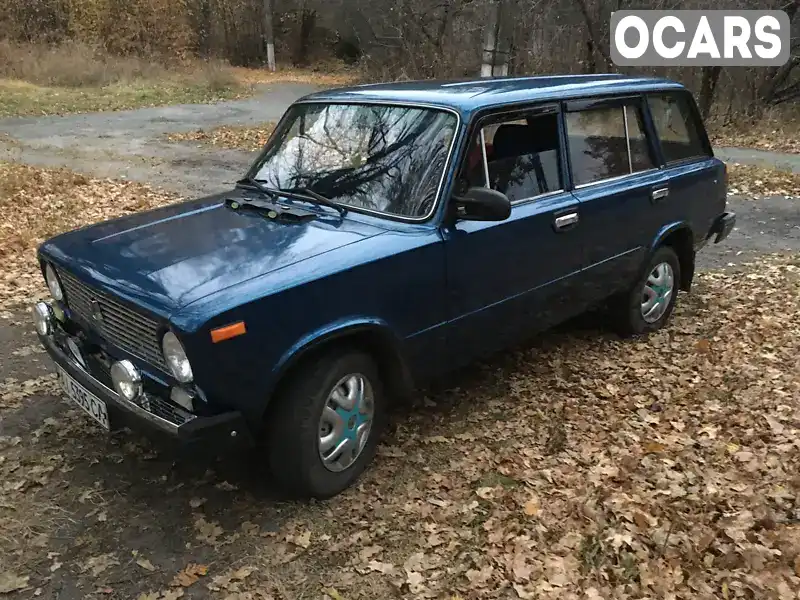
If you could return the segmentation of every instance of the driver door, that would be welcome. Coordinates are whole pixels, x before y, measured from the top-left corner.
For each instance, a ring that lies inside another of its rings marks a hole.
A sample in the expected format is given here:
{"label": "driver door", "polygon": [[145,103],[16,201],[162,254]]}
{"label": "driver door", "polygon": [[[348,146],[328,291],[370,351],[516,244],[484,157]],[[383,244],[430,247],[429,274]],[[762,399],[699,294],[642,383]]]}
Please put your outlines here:
{"label": "driver door", "polygon": [[485,185],[507,194],[512,204],[511,217],[500,222],[458,221],[443,228],[448,278],[448,316],[447,343],[453,369],[517,342],[575,313],[571,300],[581,267],[580,205],[573,195],[565,190],[564,154],[562,117],[557,104],[491,115],[482,119],[474,129],[456,186],[456,195],[473,186]]}

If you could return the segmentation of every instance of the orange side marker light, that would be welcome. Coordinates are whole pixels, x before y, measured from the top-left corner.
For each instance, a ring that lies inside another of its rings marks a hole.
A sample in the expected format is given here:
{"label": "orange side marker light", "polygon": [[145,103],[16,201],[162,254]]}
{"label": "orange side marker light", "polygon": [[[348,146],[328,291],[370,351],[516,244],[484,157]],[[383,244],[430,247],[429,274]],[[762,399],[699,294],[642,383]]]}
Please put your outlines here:
{"label": "orange side marker light", "polygon": [[217,328],[211,330],[212,343],[217,343],[242,335],[246,333],[246,329],[244,321],[240,321],[229,325]]}

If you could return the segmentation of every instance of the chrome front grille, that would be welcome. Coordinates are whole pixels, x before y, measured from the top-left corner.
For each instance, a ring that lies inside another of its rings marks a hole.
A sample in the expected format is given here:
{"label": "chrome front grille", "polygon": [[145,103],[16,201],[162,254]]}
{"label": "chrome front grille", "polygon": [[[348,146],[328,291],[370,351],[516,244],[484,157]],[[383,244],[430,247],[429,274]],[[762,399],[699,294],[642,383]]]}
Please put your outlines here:
{"label": "chrome front grille", "polygon": [[126,306],[109,294],[88,286],[66,271],[59,270],[58,274],[65,293],[67,305],[74,315],[99,333],[110,343],[126,351],[167,372],[168,368],[161,354],[158,322]]}

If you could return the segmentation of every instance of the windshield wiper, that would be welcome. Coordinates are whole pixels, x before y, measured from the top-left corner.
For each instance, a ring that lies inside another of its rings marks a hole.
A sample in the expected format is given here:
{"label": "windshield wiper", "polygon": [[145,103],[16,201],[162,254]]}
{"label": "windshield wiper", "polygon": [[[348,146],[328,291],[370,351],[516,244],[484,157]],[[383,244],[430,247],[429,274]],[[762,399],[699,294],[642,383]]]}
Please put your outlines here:
{"label": "windshield wiper", "polygon": [[280,194],[280,191],[265,186],[257,180],[251,177],[245,177],[245,178],[236,182],[237,187],[247,186],[248,188],[252,188],[259,192],[264,196],[274,201]]}
{"label": "windshield wiper", "polygon": [[315,216],[313,211],[303,208],[283,205],[267,200],[259,199],[233,198],[229,198],[224,201],[226,206],[235,211],[243,209],[252,209],[260,212],[270,219],[287,218],[299,221],[311,218]]}
{"label": "windshield wiper", "polygon": [[282,193],[285,193],[295,198],[299,198],[305,200],[318,204],[330,207],[337,211],[342,217],[346,215],[347,209],[329,198],[315,191],[305,187],[278,190]]}
{"label": "windshield wiper", "polygon": [[277,199],[281,195],[294,199],[313,203],[330,207],[337,211],[343,217],[347,211],[344,207],[334,202],[328,198],[314,191],[304,187],[287,189],[283,189],[273,188],[266,186],[259,181],[251,177],[247,177],[237,182],[237,185],[250,187],[258,191],[263,195],[273,200]]}

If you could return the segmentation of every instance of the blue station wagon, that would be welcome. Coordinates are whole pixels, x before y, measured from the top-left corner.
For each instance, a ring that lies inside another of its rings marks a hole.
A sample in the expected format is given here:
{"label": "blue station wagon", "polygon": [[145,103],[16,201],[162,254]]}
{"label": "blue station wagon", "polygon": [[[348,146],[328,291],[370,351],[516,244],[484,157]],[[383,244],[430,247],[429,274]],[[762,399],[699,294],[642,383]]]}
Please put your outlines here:
{"label": "blue station wagon", "polygon": [[276,481],[299,496],[326,498],[347,488],[373,459],[390,402],[409,396],[417,384],[507,347],[600,304],[622,332],[642,335],[662,327],[670,317],[679,291],[691,288],[696,252],[710,240],[721,242],[733,228],[736,216],[726,210],[726,170],[714,156],[691,93],[679,84],[665,79],[596,75],[506,78],[459,82],[410,82],[362,86],[315,93],[293,103],[245,177],[231,191],[93,225],[51,238],[40,247],[39,259],[52,299],[33,306],[36,330],[57,367],[64,390],[105,429],[143,424],[183,441],[251,446],[263,453]]}

